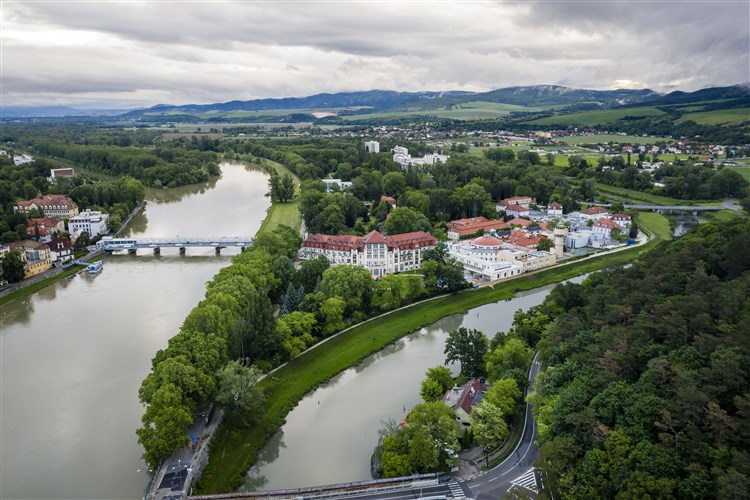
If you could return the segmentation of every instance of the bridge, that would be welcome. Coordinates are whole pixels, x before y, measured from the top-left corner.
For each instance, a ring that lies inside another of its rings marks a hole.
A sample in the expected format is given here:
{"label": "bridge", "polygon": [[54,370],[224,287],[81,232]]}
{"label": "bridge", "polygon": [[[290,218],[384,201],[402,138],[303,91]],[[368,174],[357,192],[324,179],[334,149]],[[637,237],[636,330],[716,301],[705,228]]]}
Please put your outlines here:
{"label": "bridge", "polygon": [[97,249],[107,252],[111,252],[121,250],[126,250],[130,253],[135,253],[137,249],[149,249],[153,250],[154,254],[159,254],[162,248],[178,248],[182,255],[188,247],[208,247],[215,248],[217,255],[222,248],[236,247],[243,250],[252,245],[252,239],[248,237],[177,237],[155,238],[145,238],[139,237],[121,238],[105,237],[97,243]]}
{"label": "bridge", "polygon": [[661,212],[672,212],[677,211],[692,212],[695,216],[698,212],[707,211],[718,211],[733,207],[723,205],[709,206],[675,205],[671,206],[644,204],[624,204],[623,206],[628,209],[647,210]]}

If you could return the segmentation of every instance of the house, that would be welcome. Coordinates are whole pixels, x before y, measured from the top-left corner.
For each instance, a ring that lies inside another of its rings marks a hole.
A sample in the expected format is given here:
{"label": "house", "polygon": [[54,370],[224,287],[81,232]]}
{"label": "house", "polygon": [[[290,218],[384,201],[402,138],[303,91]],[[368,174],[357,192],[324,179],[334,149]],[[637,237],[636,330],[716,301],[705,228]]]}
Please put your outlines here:
{"label": "house", "polygon": [[53,183],[56,178],[65,178],[70,179],[74,177],[75,173],[73,168],[61,168],[57,169],[50,169],[50,176],[48,180]]}
{"label": "house", "polygon": [[532,204],[536,204],[536,200],[533,198],[525,196],[516,197],[508,198],[502,200],[496,204],[496,210],[500,212],[505,211],[508,206],[514,205],[518,205],[528,209]]}
{"label": "house", "polygon": [[377,231],[373,231],[363,237],[350,235],[337,236],[333,235],[313,234],[307,235],[298,254],[300,259],[313,259],[320,255],[324,255],[332,265],[345,264],[359,265],[369,270],[374,277],[378,278],[387,274],[417,269],[421,266],[422,254],[426,249],[437,248],[439,241],[427,232],[415,232],[388,236],[384,236]]}
{"label": "house", "polygon": [[520,229],[513,229],[510,234],[501,238],[504,242],[528,248],[536,248],[539,243],[545,236],[540,234],[527,231]]}
{"label": "house", "polygon": [[348,189],[352,187],[352,183],[347,181],[343,181],[340,179],[322,179],[322,182],[325,184],[327,192],[331,192],[335,190],[334,186],[337,186],[338,190],[341,191]]}
{"label": "house", "polygon": [[70,239],[57,236],[55,236],[46,244],[50,249],[50,259],[52,263],[61,263],[74,258],[74,255]]}
{"label": "house", "polygon": [[528,208],[521,205],[514,204],[509,206],[505,207],[505,214],[511,217],[515,218],[528,217],[530,213]]}
{"label": "house", "polygon": [[53,194],[41,196],[30,200],[16,202],[13,210],[27,213],[36,210],[42,211],[44,217],[53,218],[51,217],[68,218],[74,217],[79,214],[78,205],[66,196]]}
{"label": "house", "polygon": [[379,146],[380,148],[379,142],[377,141],[369,141],[364,143],[365,149],[368,153],[379,153],[380,151]]}
{"label": "house", "polygon": [[596,221],[605,218],[609,217],[609,212],[605,208],[597,206],[593,206],[581,212],[581,216],[586,219]]}
{"label": "house", "polygon": [[626,229],[630,227],[632,220],[631,216],[626,214],[614,214],[609,218],[612,220],[622,229]]}
{"label": "house", "polygon": [[616,228],[620,229],[619,228],[618,224],[611,219],[601,219],[597,221],[593,224],[592,229],[593,233],[598,236],[602,239],[607,239],[611,238],[611,231]]}
{"label": "house", "polygon": [[48,270],[51,265],[51,260],[50,248],[45,244],[28,240],[21,240],[23,241],[12,242],[8,244],[9,249],[19,251],[24,262],[24,279],[30,278]]}
{"label": "house", "polygon": [[525,228],[537,223],[534,223],[528,219],[518,218],[515,218],[508,220],[507,223],[510,227],[515,225],[520,226]]}
{"label": "house", "polygon": [[58,218],[30,218],[27,224],[26,231],[28,236],[41,242],[45,243],[49,242],[53,235],[58,232],[64,232],[64,219]]}
{"label": "house", "polygon": [[561,203],[555,202],[550,202],[547,207],[547,215],[553,217],[563,216],[563,207]]}
{"label": "house", "polygon": [[34,160],[32,156],[28,155],[22,155],[18,156],[14,156],[13,159],[14,163],[16,166],[21,165],[32,162]]}
{"label": "house", "polygon": [[79,232],[86,232],[91,236],[107,234],[109,230],[108,225],[109,215],[103,212],[87,210],[70,219],[68,225],[68,232],[72,234]]}
{"label": "house", "polygon": [[472,379],[462,386],[457,386],[447,391],[442,400],[451,408],[454,413],[459,437],[462,437],[464,433],[470,429],[473,422],[471,416],[472,411],[475,406],[481,402],[488,388],[483,382],[477,379]]}
{"label": "house", "polygon": [[397,202],[395,198],[388,196],[381,196],[381,201],[384,201],[389,204],[392,208],[396,208],[397,204]]}
{"label": "house", "polygon": [[447,234],[448,238],[455,241],[464,238],[476,235],[480,231],[487,233],[493,230],[497,231],[503,229],[510,227],[509,224],[500,220],[488,220],[484,217],[478,217],[454,220],[447,223]]}

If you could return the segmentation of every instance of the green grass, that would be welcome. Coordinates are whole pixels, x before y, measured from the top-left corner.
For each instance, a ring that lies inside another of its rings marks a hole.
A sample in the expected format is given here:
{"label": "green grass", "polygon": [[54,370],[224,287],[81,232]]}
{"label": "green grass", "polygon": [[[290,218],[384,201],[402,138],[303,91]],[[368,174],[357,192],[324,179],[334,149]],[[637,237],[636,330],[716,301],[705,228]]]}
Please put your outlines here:
{"label": "green grass", "polygon": [[242,482],[245,473],[255,461],[259,452],[266,442],[283,424],[286,416],[302,397],[322,383],[371,354],[409,333],[431,324],[446,316],[462,313],[472,308],[510,298],[518,291],[528,290],[608,267],[622,265],[649,251],[670,235],[662,229],[669,224],[660,214],[647,214],[647,223],[655,227],[656,237],[645,245],[587,260],[577,261],[565,266],[545,270],[493,286],[442,297],[415,305],[359,325],[305,352],[261,382],[268,403],[262,421],[252,428],[229,431],[223,426],[217,433],[212,444],[210,460],[196,488],[198,494],[226,492],[236,489]]}
{"label": "green grass", "polygon": [[523,123],[535,125],[573,125],[592,126],[611,123],[628,116],[647,116],[664,115],[665,113],[655,107],[639,107],[635,108],[631,108],[604,110],[590,111],[547,117],[529,121]]}
{"label": "green grass", "polygon": [[4,305],[14,300],[28,296],[38,291],[55,282],[77,273],[77,272],[85,266],[81,266],[77,265],[67,270],[63,271],[59,274],[45,279],[27,286],[0,298],[0,306]]}
{"label": "green grass", "polygon": [[739,217],[742,217],[742,214],[734,211],[734,210],[727,209],[713,212],[705,212],[701,213],[701,217],[714,222],[722,222],[732,220]]}
{"label": "green grass", "polygon": [[734,170],[741,174],[746,180],[750,181],[750,166],[742,166],[738,167],[723,167],[729,169]]}
{"label": "green grass", "polygon": [[714,125],[739,123],[750,120],[750,107],[733,109],[717,110],[684,114],[676,123],[681,123],[689,120],[702,125]]}
{"label": "green grass", "polygon": [[293,176],[295,183],[295,199],[286,203],[273,203],[269,209],[265,218],[258,232],[266,232],[271,231],[280,225],[288,225],[298,230],[301,225],[301,215],[299,211],[299,203],[300,185],[298,177],[283,165],[266,159],[261,159],[264,165],[274,168],[281,175],[287,173]]}
{"label": "green grass", "polygon": [[513,112],[520,111],[533,111],[538,108],[530,108],[522,106],[500,103],[477,101],[468,102],[457,104],[450,108],[418,109],[406,109],[375,113],[344,116],[340,118],[350,121],[368,120],[369,119],[435,116],[442,118],[450,118],[468,120],[494,118],[507,115]]}
{"label": "green grass", "polygon": [[665,139],[651,136],[645,137],[629,135],[605,134],[601,134],[597,135],[580,136],[561,138],[561,141],[571,145],[582,144],[591,144],[608,143],[613,142],[623,144],[654,144],[655,142],[665,140]]}
{"label": "green grass", "polygon": [[668,219],[662,215],[655,212],[644,212],[646,211],[637,213],[636,219],[640,227],[653,235],[660,240],[667,240],[672,239],[673,232]]}
{"label": "green grass", "polygon": [[658,205],[719,205],[723,202],[716,200],[684,200],[632,190],[608,185],[607,184],[597,183],[596,188],[598,192],[605,196],[613,196],[624,199],[626,201],[631,201],[639,203],[644,203]]}

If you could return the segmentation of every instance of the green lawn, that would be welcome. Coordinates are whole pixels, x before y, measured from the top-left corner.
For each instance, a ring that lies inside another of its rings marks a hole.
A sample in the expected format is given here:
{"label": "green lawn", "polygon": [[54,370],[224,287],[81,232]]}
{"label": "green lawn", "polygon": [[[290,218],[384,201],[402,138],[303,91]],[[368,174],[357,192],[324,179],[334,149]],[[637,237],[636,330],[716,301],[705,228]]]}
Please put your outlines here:
{"label": "green lawn", "polygon": [[271,231],[281,224],[288,225],[299,230],[301,223],[301,215],[299,211],[299,200],[300,186],[298,177],[284,166],[280,164],[267,159],[262,159],[263,164],[275,168],[277,172],[281,175],[288,173],[293,176],[295,183],[295,200],[285,203],[275,203],[270,207],[264,220],[258,232]]}
{"label": "green lawn", "polygon": [[681,123],[689,120],[698,123],[696,124],[711,125],[738,123],[750,120],[750,108],[745,108],[729,109],[690,113],[685,114],[675,123]]}
{"label": "green lawn", "polygon": [[658,205],[719,205],[723,202],[719,200],[684,200],[658,195],[607,185],[608,184],[596,183],[597,192],[604,196],[614,196],[629,201]]}
{"label": "green lawn", "polygon": [[529,121],[523,123],[535,125],[573,125],[592,126],[616,122],[616,121],[625,117],[662,115],[666,113],[654,107],[639,107],[635,108],[631,108],[604,110],[590,111],[547,117]]}
{"label": "green lawn", "polygon": [[582,144],[596,144],[613,142],[623,144],[653,144],[658,141],[666,140],[662,138],[650,136],[646,137],[629,135],[605,134],[596,135],[578,136],[562,138],[561,141],[571,145]]}
{"label": "green lawn", "polygon": [[705,212],[701,213],[701,217],[711,221],[718,222],[722,222],[734,219],[742,216],[742,214],[729,209],[712,212]]}
{"label": "green lawn", "polygon": [[646,245],[540,272],[496,285],[424,302],[359,325],[310,349],[284,366],[261,382],[268,403],[262,421],[252,428],[230,432],[223,426],[217,433],[212,444],[210,460],[196,488],[196,494],[227,492],[234,490],[242,483],[245,472],[255,461],[259,451],[284,422],[285,417],[303,396],[338,373],[355,364],[363,358],[405,335],[449,315],[458,314],[478,306],[510,298],[517,292],[560,281],[607,267],[622,265],[635,259],[669,237],[668,224],[664,216],[648,213],[646,219],[654,228],[656,237]]}
{"label": "green lawn", "polygon": [[655,212],[647,212],[639,212],[636,219],[640,227],[653,234],[660,240],[668,240],[672,238],[673,232],[668,219],[662,215]]}
{"label": "green lawn", "polygon": [[723,167],[729,169],[734,170],[741,174],[746,180],[750,181],[750,166],[742,166],[738,167]]}
{"label": "green lawn", "polygon": [[533,111],[538,108],[530,108],[522,106],[500,103],[477,101],[456,104],[449,108],[445,107],[441,108],[427,109],[406,109],[367,114],[362,114],[343,116],[340,118],[350,121],[368,120],[369,119],[434,116],[445,118],[450,118],[467,120],[478,119],[496,118],[501,116],[505,116],[516,111]]}

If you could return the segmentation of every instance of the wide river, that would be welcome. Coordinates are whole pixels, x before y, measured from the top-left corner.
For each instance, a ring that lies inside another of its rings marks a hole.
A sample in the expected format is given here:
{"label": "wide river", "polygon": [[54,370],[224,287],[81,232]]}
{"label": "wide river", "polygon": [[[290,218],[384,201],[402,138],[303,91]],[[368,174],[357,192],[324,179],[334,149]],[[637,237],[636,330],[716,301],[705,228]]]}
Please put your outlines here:
{"label": "wide river", "polygon": [[[105,257],[103,272],[93,277],[84,273],[52,285],[27,298],[9,303],[0,311],[0,449],[0,498],[142,498],[150,478],[135,435],[143,410],[137,398],[141,381],[149,373],[151,357],[175,334],[188,312],[203,298],[206,282],[222,267],[230,264],[230,249],[215,257],[213,249],[188,249],[186,256],[179,256],[176,250],[165,250],[158,258],[145,250],[136,255],[116,255]],[[222,163],[222,177],[199,186],[148,192],[146,209],[133,220],[129,234],[154,237],[173,236],[250,236],[256,233],[269,206],[266,174],[231,163]]]}
{"label": "wide river", "polygon": [[[365,359],[355,367],[346,370],[302,399],[299,404],[287,417],[284,425],[260,452],[258,462],[248,473],[242,491],[270,490],[320,485],[371,479],[370,458],[377,441],[381,422],[390,418],[402,420],[410,408],[421,401],[419,388],[427,369],[444,363],[444,344],[449,332],[461,326],[478,329],[490,337],[510,328],[515,310],[528,308],[541,303],[555,285],[551,285],[518,294],[512,299],[485,305],[461,314],[447,317],[402,339]],[[580,282],[583,276],[569,281]],[[455,365],[454,376],[459,373]]]}

